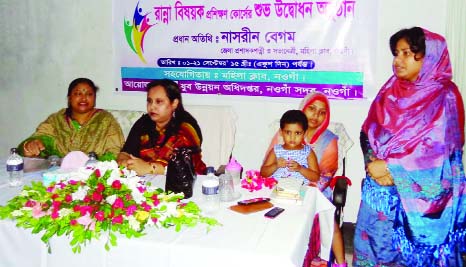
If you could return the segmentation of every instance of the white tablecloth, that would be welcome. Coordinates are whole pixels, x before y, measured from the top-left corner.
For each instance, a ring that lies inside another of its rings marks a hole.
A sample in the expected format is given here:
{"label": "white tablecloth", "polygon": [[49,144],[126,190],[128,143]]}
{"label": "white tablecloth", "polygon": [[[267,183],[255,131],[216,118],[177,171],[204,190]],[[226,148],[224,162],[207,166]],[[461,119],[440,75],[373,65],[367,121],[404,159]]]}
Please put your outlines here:
{"label": "white tablecloth", "polygon": [[[227,207],[236,204],[236,200],[229,203],[222,203],[219,211],[208,216],[217,218],[223,225],[207,232],[205,226],[198,226],[194,228],[185,228],[177,233],[174,228],[166,229],[149,228],[146,235],[140,238],[128,239],[119,235],[117,246],[108,251],[104,249],[105,240],[92,241],[78,254],[73,254],[67,237],[51,238],[51,253],[48,253],[47,248],[40,240],[41,235],[33,234],[28,230],[17,228],[12,220],[0,220],[0,267],[49,267],[74,266],[78,267],[161,266],[179,267],[194,266],[210,267],[225,266],[254,266],[301,267],[306,250],[315,212],[320,214],[322,237],[322,255],[329,255],[333,230],[333,222],[334,206],[315,188],[308,188],[303,205],[281,204],[275,205],[285,208],[284,212],[274,219],[268,219],[263,216],[266,211],[245,215],[231,211]],[[6,186],[6,174],[4,170],[0,174],[0,205],[4,205],[11,198],[19,192],[20,188],[13,188]],[[270,190],[263,190],[252,193],[240,188],[241,199],[270,196]],[[204,177],[200,176],[195,184],[193,200],[202,207],[200,185]],[[41,179],[41,173],[26,173],[26,181]],[[163,186],[163,176],[148,177]]]}

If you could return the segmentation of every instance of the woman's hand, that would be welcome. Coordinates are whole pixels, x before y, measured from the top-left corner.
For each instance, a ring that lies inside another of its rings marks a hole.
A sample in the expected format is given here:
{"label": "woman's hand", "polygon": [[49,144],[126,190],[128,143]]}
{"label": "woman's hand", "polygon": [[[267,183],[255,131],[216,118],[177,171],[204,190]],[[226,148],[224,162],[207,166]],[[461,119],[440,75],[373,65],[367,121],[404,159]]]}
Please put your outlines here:
{"label": "woman's hand", "polygon": [[138,158],[132,155],[130,155],[129,154],[130,158],[126,160],[126,167],[130,170],[134,170],[139,175],[143,175],[147,174],[155,172],[154,171],[152,165],[148,162],[147,162],[140,158]]}
{"label": "woman's hand", "polygon": [[153,174],[165,174],[165,167],[159,163],[153,163],[147,162],[140,158],[134,156],[125,152],[120,152],[117,158],[117,163],[121,166],[123,166],[130,170],[132,170],[136,171],[138,175]]}
{"label": "woman's hand", "polygon": [[380,159],[373,159],[373,161],[367,164],[367,168],[366,170],[369,175],[379,184],[383,186],[395,185],[392,177],[388,169],[387,165],[385,161]]}
{"label": "woman's hand", "polygon": [[41,140],[30,140],[32,141],[28,141],[23,144],[23,148],[24,156],[29,157],[37,157],[45,148],[45,147]]}
{"label": "woman's hand", "polygon": [[117,157],[117,158],[116,162],[117,160],[118,165],[125,167],[127,167],[127,160],[131,158],[129,154],[125,152],[120,152]]}
{"label": "woman's hand", "polygon": [[366,170],[371,177],[376,178],[384,176],[388,173],[389,173],[386,162],[383,160],[374,158],[373,160],[372,158],[372,162],[368,163],[367,166]]}
{"label": "woman's hand", "polygon": [[394,185],[394,181],[390,173],[388,173],[388,174],[381,177],[375,178],[373,177],[374,179],[379,185],[384,186],[390,186]]}

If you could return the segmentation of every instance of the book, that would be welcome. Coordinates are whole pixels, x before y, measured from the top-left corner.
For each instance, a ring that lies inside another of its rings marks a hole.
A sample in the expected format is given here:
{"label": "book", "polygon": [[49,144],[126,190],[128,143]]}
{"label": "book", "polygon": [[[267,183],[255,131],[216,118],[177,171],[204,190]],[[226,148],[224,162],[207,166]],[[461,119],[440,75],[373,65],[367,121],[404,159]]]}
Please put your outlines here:
{"label": "book", "polygon": [[306,187],[302,185],[302,182],[296,179],[292,178],[281,178],[278,182],[271,194],[271,200],[277,203],[290,204],[296,204],[301,205],[306,191]]}
{"label": "book", "polygon": [[267,201],[268,202],[253,203],[255,204],[247,205],[235,205],[228,207],[232,210],[243,214],[247,214],[256,212],[271,208],[272,206],[273,208],[273,204]]}

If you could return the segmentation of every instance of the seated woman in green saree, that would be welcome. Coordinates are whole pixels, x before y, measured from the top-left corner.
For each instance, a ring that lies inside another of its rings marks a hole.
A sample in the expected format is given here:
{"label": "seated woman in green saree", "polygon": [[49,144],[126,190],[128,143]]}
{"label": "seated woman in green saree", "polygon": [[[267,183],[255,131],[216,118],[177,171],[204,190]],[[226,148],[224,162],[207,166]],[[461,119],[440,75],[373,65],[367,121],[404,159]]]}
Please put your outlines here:
{"label": "seated woman in green saree", "polygon": [[97,87],[92,80],[85,78],[77,78],[70,83],[67,96],[68,100],[68,108],[64,109],[52,114],[38,126],[35,133],[21,143],[18,147],[21,155],[28,157],[40,157],[45,158],[51,155],[55,155],[62,157],[71,151],[81,151],[85,153],[94,152],[99,156],[108,153],[118,154],[124,142],[124,137],[120,126],[113,116],[108,112],[104,110],[95,108]]}

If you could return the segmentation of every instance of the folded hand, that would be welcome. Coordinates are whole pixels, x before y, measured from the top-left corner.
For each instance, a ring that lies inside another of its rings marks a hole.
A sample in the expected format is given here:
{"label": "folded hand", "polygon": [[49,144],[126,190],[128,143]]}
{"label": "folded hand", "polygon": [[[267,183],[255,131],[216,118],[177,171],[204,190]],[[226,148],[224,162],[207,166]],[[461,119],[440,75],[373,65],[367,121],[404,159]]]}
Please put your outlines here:
{"label": "folded hand", "polygon": [[299,171],[301,167],[301,165],[297,162],[293,160],[289,160],[287,163],[287,166],[288,170],[296,172],[300,172]]}
{"label": "folded hand", "polygon": [[152,166],[147,162],[140,158],[130,155],[130,158],[126,160],[126,167],[130,170],[134,170],[139,175],[144,175],[152,172]]}
{"label": "folded hand", "polygon": [[24,143],[23,146],[24,156],[29,157],[37,157],[45,148],[45,147],[41,140],[32,140]]}
{"label": "folded hand", "polygon": [[366,172],[367,170],[367,172],[379,185],[386,186],[394,185],[394,181],[388,169],[387,163],[383,160],[375,158],[371,162],[367,164]]}

